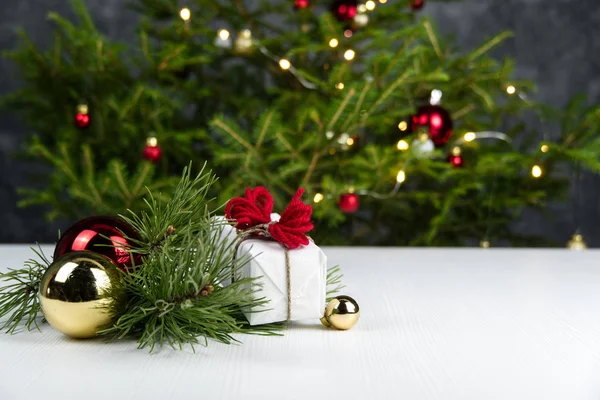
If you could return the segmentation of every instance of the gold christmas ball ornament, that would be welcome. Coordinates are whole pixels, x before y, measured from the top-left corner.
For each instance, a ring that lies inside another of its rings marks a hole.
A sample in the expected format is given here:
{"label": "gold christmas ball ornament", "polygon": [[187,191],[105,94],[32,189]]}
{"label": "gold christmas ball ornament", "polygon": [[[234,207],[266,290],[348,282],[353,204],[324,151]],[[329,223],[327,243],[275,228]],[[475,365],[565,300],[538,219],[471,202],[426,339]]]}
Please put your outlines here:
{"label": "gold christmas ball ornament", "polygon": [[99,330],[107,326],[112,320],[107,308],[114,300],[108,296],[114,283],[119,279],[119,270],[112,260],[103,255],[87,251],[76,251],[64,255],[56,259],[49,267],[42,278],[39,288],[39,300],[43,314],[49,324],[62,333],[74,338],[89,338],[95,336]]}
{"label": "gold christmas ball ornament", "polygon": [[364,27],[368,24],[369,18],[367,14],[365,13],[360,13],[355,16],[353,21],[355,26],[358,27]]}
{"label": "gold christmas ball ornament", "polygon": [[247,54],[251,53],[254,47],[254,44],[251,31],[249,29],[245,29],[240,32],[237,37],[234,43],[234,49],[237,53],[242,54]]}
{"label": "gold christmas ball ornament", "polygon": [[572,238],[567,243],[567,248],[571,249],[572,250],[583,250],[587,249],[587,245],[584,240],[582,235],[580,234],[574,234]]}
{"label": "gold christmas ball ornament", "polygon": [[342,295],[334,298],[326,306],[324,315],[321,319],[321,322],[326,326],[341,330],[347,330],[353,327],[357,322],[360,316],[360,311],[358,303],[352,298],[348,296]]}

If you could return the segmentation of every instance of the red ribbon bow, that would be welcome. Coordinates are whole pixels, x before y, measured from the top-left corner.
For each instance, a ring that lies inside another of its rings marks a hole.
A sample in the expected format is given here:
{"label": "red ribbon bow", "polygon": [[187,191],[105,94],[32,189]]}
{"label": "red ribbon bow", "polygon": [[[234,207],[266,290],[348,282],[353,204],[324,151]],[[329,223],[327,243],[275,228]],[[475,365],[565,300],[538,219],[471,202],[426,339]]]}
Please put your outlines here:
{"label": "red ribbon bow", "polygon": [[260,186],[253,189],[246,189],[245,196],[231,199],[226,205],[225,212],[227,220],[235,220],[237,229],[243,231],[262,226],[271,238],[290,249],[295,249],[302,245],[308,245],[309,241],[306,233],[314,227],[310,220],[312,212],[312,207],[303,203],[300,198],[304,192],[303,188],[298,189],[291,202],[282,213],[279,222],[271,221],[271,213],[273,209],[273,198],[266,188]]}

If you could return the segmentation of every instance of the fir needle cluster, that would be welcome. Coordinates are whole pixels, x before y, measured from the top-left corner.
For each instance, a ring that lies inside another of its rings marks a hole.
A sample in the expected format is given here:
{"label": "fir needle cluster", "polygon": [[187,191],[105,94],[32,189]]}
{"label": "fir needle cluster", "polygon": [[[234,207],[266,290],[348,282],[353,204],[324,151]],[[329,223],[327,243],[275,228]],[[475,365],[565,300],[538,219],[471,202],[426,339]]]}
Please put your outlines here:
{"label": "fir needle cluster", "polygon": [[19,269],[9,269],[9,272],[0,274],[0,282],[4,281],[4,285],[0,284],[0,331],[5,331],[8,333],[15,333],[23,321],[25,326],[29,331],[34,327],[38,328],[38,316],[40,312],[40,306],[38,300],[38,292],[40,281],[46,269],[51,264],[40,248],[38,249],[32,249],[38,257],[39,261],[35,259],[31,259],[25,262],[23,268]]}

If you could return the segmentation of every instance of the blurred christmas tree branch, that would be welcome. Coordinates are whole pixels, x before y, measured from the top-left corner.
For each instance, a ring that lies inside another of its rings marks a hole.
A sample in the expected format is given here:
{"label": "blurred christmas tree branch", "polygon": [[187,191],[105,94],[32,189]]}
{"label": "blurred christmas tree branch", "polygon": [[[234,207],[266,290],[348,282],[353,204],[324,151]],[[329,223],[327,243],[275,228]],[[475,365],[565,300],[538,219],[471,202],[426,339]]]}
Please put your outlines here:
{"label": "blurred christmas tree branch", "polygon": [[[513,36],[507,31],[486,39],[471,51],[461,52],[435,28],[433,23],[408,7],[412,1],[375,3],[374,9],[345,0],[332,0],[328,11],[285,3],[193,0],[185,5],[186,12],[173,0],[136,0],[133,6],[141,15],[136,42],[128,45],[108,40],[97,30],[82,0],[73,0],[77,24],[53,13],[48,17],[56,28],[53,44],[44,52],[22,31],[20,47],[5,53],[17,66],[24,85],[1,101],[0,106],[16,111],[34,134],[27,136],[25,156],[51,168],[40,189],[24,189],[21,205],[49,204],[51,217],[119,213],[126,209],[143,210],[146,186],[160,202],[175,191],[174,177],[191,160],[210,163],[222,179],[213,185],[218,205],[239,194],[244,186],[267,185],[278,204],[302,185],[314,200],[315,238],[323,244],[462,245],[486,238],[518,244],[546,244],[541,240],[511,232],[511,225],[527,208],[541,213],[548,202],[565,201],[570,184],[568,169],[575,165],[600,173],[600,109],[577,97],[561,111],[536,103],[534,83],[514,78],[514,60],[495,60],[490,54]],[[415,122],[421,107],[431,105],[433,92],[442,96],[436,106],[446,110],[453,125],[447,143],[429,143]],[[470,132],[504,132],[513,144],[465,139]],[[339,203],[344,194],[358,194],[361,205],[356,213],[343,212]],[[81,130],[73,122],[77,107],[84,102],[89,109],[90,125]],[[338,3],[355,8],[356,15],[348,19],[333,6]],[[146,156],[149,137],[156,149]]]}

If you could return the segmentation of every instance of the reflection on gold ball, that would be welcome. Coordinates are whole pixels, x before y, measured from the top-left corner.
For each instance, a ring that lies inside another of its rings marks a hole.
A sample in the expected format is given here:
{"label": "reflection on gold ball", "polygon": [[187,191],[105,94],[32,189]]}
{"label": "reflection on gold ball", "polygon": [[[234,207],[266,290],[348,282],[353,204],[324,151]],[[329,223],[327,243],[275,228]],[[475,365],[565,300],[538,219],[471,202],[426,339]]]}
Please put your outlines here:
{"label": "reflection on gold ball", "polygon": [[342,295],[336,297],[329,302],[325,310],[324,317],[320,319],[323,325],[341,330],[347,330],[353,327],[360,317],[360,311],[358,303],[352,298],[348,296]]}
{"label": "reflection on gold ball", "polygon": [[572,250],[583,250],[587,249],[587,245],[584,240],[582,235],[580,234],[574,234],[572,238],[567,244],[567,248],[571,249]]}
{"label": "reflection on gold ball", "polygon": [[114,282],[118,281],[119,273],[117,267],[107,256],[87,251],[78,251],[65,254],[54,261],[49,267],[42,278],[39,289],[39,299],[42,311],[47,321],[56,329],[66,335],[76,338],[87,338],[95,336],[100,329],[106,327],[111,321],[110,315],[106,309],[114,299],[107,297]]}

